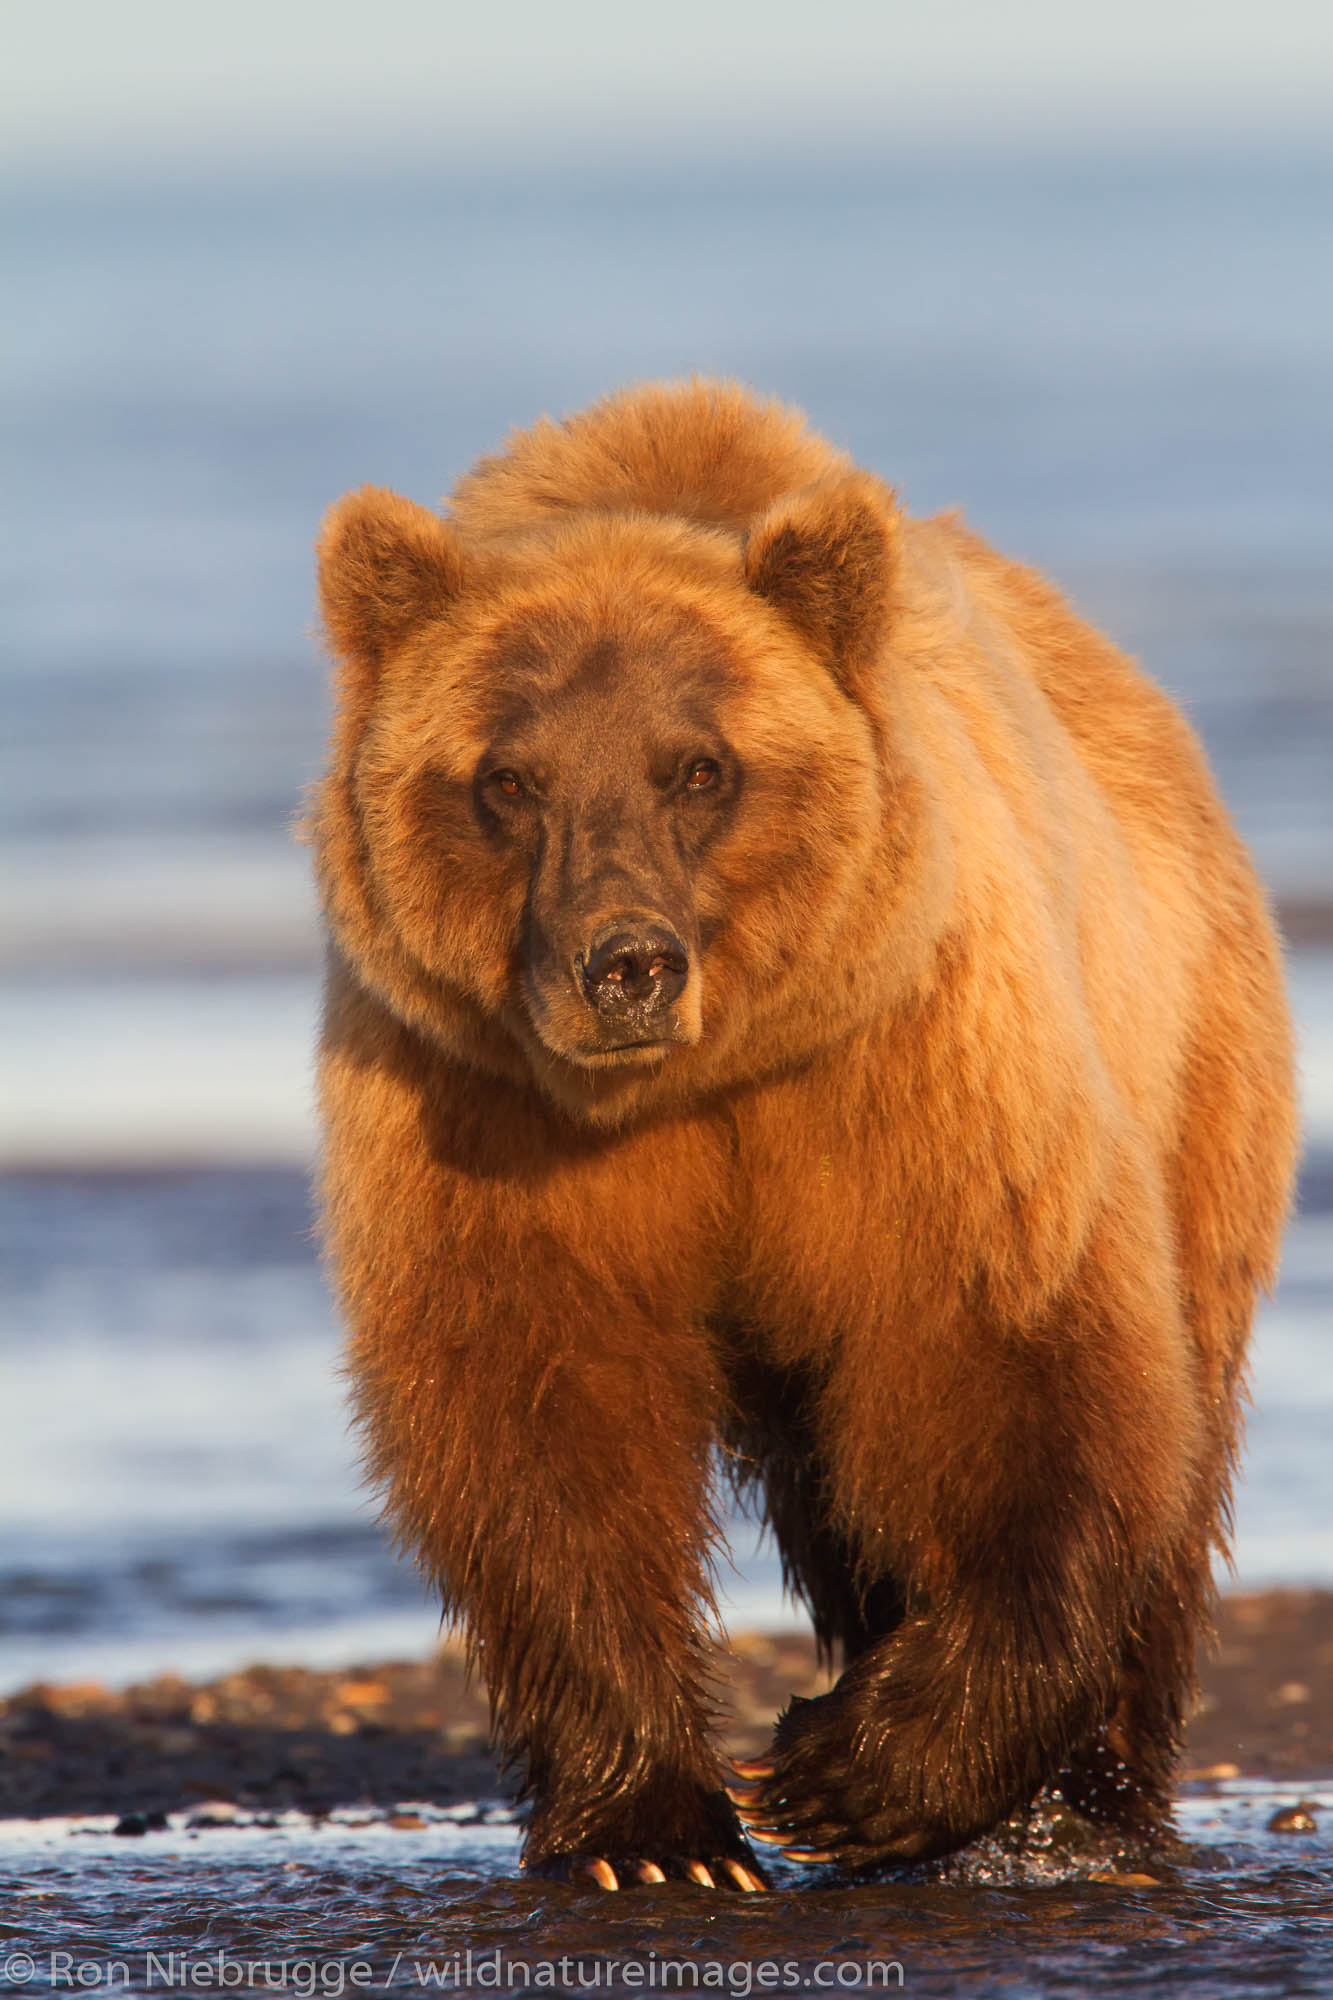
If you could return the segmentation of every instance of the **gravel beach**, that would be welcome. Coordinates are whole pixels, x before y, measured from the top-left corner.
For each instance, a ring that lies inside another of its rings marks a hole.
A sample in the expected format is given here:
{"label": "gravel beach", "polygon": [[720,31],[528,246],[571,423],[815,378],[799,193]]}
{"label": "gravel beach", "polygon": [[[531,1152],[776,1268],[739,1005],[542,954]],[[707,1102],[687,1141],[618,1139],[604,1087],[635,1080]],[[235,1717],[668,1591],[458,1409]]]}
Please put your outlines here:
{"label": "gravel beach", "polygon": [[[95,1683],[35,1684],[0,1702],[0,1819],[114,1813],[124,1817],[126,1832],[142,1831],[154,1814],[189,1811],[208,1823],[225,1823],[228,1810],[323,1812],[360,1805],[392,1812],[420,1801],[440,1806],[504,1796],[505,1783],[490,1752],[485,1694],[468,1680],[461,1645],[450,1641],[426,1661],[373,1664],[335,1673],[263,1664],[202,1684],[167,1675],[117,1691]],[[1180,1770],[1184,1782],[1244,1776],[1309,1781],[1333,1776],[1333,1591],[1276,1590],[1226,1596]],[[763,1747],[772,1719],[791,1694],[812,1694],[826,1685],[807,1634],[736,1634],[716,1659],[721,1728],[728,1753],[753,1756]]]}

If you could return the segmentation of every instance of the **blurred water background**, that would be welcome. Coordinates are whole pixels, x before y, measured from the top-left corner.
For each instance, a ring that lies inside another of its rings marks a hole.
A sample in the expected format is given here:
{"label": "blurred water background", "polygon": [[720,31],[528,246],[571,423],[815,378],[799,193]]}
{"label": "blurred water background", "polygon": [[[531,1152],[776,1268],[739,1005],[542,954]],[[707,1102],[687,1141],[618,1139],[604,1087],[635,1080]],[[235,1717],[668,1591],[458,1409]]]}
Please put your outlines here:
{"label": "blurred water background", "polygon": [[[290,824],[321,755],[325,671],[312,636],[311,541],[323,507],[347,487],[373,480],[430,502],[511,424],[566,411],[630,378],[700,372],[739,376],[795,402],[923,512],[957,504],[1001,547],[1048,570],[1188,707],[1287,921],[1302,1039],[1308,1156],[1282,1288],[1259,1324],[1249,1459],[1236,1514],[1241,1579],[1333,1582],[1333,883],[1333,255],[1333,155],[1310,144],[1122,151],[858,147],[802,165],[763,153],[596,173],[546,158],[529,170],[450,164],[166,176],[14,175],[0,205],[7,265],[5,446],[10,476],[0,808],[6,971],[1,989],[5,1439],[0,1456],[0,1681],[216,1668],[253,1656],[335,1662],[424,1649],[436,1618],[376,1527],[344,1428],[336,1329],[313,1249],[306,1191],[318,946],[307,866]],[[742,1531],[727,1600],[738,1623],[782,1622],[776,1569]]]}

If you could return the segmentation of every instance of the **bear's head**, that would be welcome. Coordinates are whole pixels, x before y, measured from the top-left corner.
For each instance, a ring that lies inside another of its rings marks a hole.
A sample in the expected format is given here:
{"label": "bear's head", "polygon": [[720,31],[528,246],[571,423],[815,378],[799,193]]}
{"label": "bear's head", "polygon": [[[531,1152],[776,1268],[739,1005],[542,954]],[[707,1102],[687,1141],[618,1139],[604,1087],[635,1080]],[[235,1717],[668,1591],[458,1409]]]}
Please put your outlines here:
{"label": "bear's head", "polygon": [[886,650],[894,596],[896,510],[888,491],[862,474],[844,472],[770,504],[742,529],[642,511],[581,510],[516,534],[484,536],[388,492],[366,488],[335,506],[321,534],[320,583],[324,623],[341,671],[333,756],[312,820],[334,950],[363,986],[463,1062],[535,1084],[567,1110],[601,1125],[788,1063],[847,1032],[872,1013],[887,952],[886,914],[905,886],[912,771],[893,750]]}

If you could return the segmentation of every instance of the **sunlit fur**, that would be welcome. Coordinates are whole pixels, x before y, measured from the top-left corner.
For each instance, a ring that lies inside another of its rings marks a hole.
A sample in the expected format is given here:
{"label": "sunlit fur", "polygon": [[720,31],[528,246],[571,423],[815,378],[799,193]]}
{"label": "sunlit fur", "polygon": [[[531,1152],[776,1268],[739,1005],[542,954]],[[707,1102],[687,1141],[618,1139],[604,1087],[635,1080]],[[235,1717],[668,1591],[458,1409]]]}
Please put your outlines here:
{"label": "sunlit fur", "polygon": [[[1277,947],[1262,895],[1185,722],[1165,697],[1037,576],[999,557],[952,517],[918,522],[788,412],[723,384],[632,390],[563,425],[541,423],[464,479],[444,517],[369,488],[335,507],[320,539],[322,610],[339,680],[331,763],[311,816],[331,945],[321,1069],[326,1234],[348,1322],[358,1415],[393,1521],[465,1624],[532,1803],[526,1860],[744,1853],[710,1734],[704,1646],[713,1454],[767,1499],[787,1567],[845,1675],[831,1695],[788,1712],[754,1811],[782,1834],[852,1865],[948,1851],[1055,1781],[1084,1810],[1149,1836],[1163,1824],[1236,1447],[1245,1340],[1258,1288],[1272,1279],[1295,1145],[1290,1050]],[[598,1066],[569,961],[603,866],[642,887],[659,868],[693,961],[677,1042]],[[644,771],[704,715],[741,771],[725,820],[662,818]],[[486,756],[517,739],[554,803],[511,825],[484,819]]]}

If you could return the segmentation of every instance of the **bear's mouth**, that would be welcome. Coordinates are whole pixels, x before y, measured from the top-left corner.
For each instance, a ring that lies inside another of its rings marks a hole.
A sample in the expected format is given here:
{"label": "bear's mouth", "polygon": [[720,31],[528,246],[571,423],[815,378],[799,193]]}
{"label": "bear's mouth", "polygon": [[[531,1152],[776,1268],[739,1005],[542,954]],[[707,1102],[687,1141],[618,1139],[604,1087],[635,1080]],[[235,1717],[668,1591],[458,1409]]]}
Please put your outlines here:
{"label": "bear's mouth", "polygon": [[546,1058],[583,1075],[621,1071],[654,1069],[663,1065],[673,1050],[689,1047],[700,1039],[699,980],[692,980],[681,1004],[664,1009],[631,1008],[619,1020],[600,1019],[581,993],[576,994],[572,982],[556,985],[554,992],[529,975],[518,1016],[522,1022],[521,1037],[533,1036]]}
{"label": "bear's mouth", "polygon": [[601,1069],[642,1065],[665,1057],[673,1047],[680,1045],[677,1036],[627,1041],[592,1050],[563,1051],[565,1059],[577,1067],[587,1069]]}

